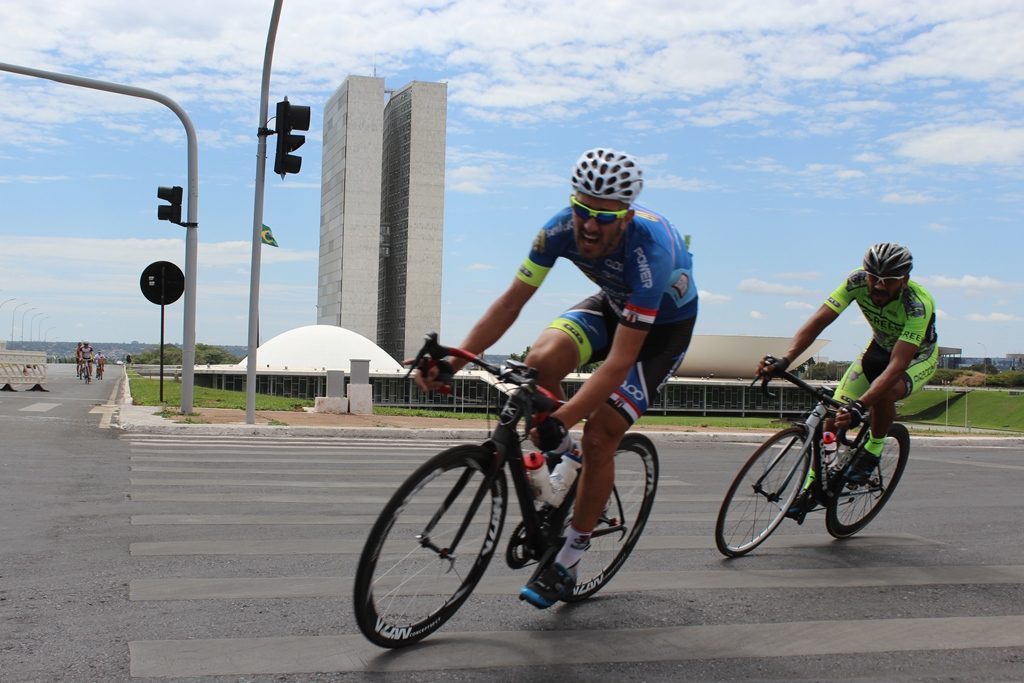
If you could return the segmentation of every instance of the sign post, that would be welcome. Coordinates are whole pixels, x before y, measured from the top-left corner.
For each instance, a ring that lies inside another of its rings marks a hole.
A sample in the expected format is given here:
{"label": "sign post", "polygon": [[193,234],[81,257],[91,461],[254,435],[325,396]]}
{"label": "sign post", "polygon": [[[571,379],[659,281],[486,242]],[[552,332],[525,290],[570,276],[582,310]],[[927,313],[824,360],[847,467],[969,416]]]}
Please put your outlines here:
{"label": "sign post", "polygon": [[165,305],[175,303],[184,292],[185,284],[184,274],[178,266],[173,263],[165,261],[158,261],[151,264],[144,269],[140,279],[140,286],[146,299],[155,304],[160,305],[160,345],[159,349],[160,366],[159,399],[162,405],[164,401],[163,383],[164,367],[164,325]]}

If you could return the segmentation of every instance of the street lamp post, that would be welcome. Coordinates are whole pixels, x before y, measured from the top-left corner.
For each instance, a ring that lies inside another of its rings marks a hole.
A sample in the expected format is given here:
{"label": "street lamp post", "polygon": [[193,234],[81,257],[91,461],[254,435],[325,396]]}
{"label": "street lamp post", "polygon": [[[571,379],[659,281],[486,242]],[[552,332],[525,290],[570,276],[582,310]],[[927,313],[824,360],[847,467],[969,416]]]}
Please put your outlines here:
{"label": "street lamp post", "polygon": [[[42,329],[43,321],[48,319],[49,315],[44,313],[39,317],[37,318],[39,322],[37,326],[35,326],[35,333],[32,337],[32,339],[37,341]],[[33,322],[36,320],[34,317]]]}
{"label": "street lamp post", "polygon": [[184,317],[182,348],[181,412],[188,415],[193,412],[195,341],[198,235],[198,139],[193,123],[184,110],[177,103],[166,96],[146,89],[14,65],[0,62],[0,70],[87,88],[152,100],[164,105],[175,113],[185,128],[187,147],[187,180],[188,192],[187,223],[181,224],[187,228],[185,235],[185,258]]}
{"label": "street lamp post", "polygon": [[[23,312],[21,325],[20,330],[21,334],[20,339],[21,342],[24,342],[24,336],[25,318],[28,313],[32,311],[37,310],[37,307],[32,307],[27,309]],[[13,332],[12,334],[12,342],[13,340]]]}
{"label": "street lamp post", "polygon": [[10,302],[18,300],[15,298],[9,298],[0,303],[0,310],[5,305]]}
{"label": "street lamp post", "polygon": [[12,312],[12,320],[11,327],[10,340],[13,344],[14,338],[14,331],[15,319],[17,310],[23,306],[27,306],[30,302],[24,302],[15,306]]}
{"label": "street lamp post", "polygon": [[[41,310],[29,317],[28,330],[29,328],[29,342],[33,342],[32,333],[35,325],[35,321],[41,316],[45,314]],[[21,333],[24,334],[24,329]]]}
{"label": "street lamp post", "polygon": [[987,352],[987,348],[984,343],[980,342],[975,342],[982,347],[984,356],[983,357],[983,370],[987,373],[987,369],[989,365],[991,360]]}

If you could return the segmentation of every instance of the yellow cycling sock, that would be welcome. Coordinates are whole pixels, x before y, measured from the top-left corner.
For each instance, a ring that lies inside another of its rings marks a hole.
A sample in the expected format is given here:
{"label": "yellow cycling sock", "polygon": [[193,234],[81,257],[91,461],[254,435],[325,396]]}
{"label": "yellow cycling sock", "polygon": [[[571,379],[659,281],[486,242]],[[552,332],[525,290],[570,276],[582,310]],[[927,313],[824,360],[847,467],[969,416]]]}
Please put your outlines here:
{"label": "yellow cycling sock", "polygon": [[816,476],[815,470],[812,466],[808,471],[804,482],[802,486],[801,491],[806,491],[810,488]]}
{"label": "yellow cycling sock", "polygon": [[869,431],[869,435],[864,445],[864,450],[872,454],[877,457],[881,457],[882,452],[885,439],[885,436],[879,437],[875,437],[873,433]]}

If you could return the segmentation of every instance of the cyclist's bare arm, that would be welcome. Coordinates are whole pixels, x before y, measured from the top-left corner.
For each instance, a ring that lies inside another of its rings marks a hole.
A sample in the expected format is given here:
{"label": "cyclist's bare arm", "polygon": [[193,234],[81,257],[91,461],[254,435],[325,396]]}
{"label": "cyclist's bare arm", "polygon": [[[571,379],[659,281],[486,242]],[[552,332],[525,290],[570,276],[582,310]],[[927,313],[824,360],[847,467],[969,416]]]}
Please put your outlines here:
{"label": "cyclist's bare arm", "polygon": [[[538,289],[516,278],[512,283],[491,305],[471,330],[459,347],[474,354],[480,354],[499,340],[514,322],[525,305]],[[438,379],[439,372],[437,368],[431,368],[424,373],[418,371],[414,373],[416,383],[422,390],[438,390],[446,383]],[[462,358],[450,358],[449,362],[454,373],[470,362]]]}
{"label": "cyclist's bare arm", "polygon": [[624,381],[639,355],[649,330],[632,328],[618,325],[607,358],[601,365],[570,399],[553,413],[566,427],[570,428],[589,415],[606,401]]}
{"label": "cyclist's bare arm", "polygon": [[[798,330],[794,335],[791,341],[790,346],[783,356],[791,361],[794,360],[809,347],[828,326],[838,318],[839,314],[823,304]],[[765,375],[766,360],[762,358],[759,362],[755,374],[760,377]]]}

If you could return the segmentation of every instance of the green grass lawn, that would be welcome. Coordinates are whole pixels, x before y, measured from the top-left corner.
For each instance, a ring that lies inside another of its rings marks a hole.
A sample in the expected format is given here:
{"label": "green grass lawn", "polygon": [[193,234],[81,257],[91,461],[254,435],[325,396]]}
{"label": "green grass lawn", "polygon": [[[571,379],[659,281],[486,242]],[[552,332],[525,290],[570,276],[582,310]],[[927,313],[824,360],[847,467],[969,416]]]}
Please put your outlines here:
{"label": "green grass lawn", "polygon": [[[969,427],[1024,432],[1024,395],[1010,396],[1007,391],[976,390],[967,394],[939,391],[922,391],[902,402],[898,410],[899,420],[957,427],[964,427],[965,408]],[[763,417],[698,416],[669,416],[649,415],[640,419],[636,426],[650,428],[664,425],[700,428],[737,429],[779,429],[789,421]],[[211,408],[246,409],[246,394],[242,392],[194,387],[193,405],[197,408]],[[159,406],[159,380],[141,377],[130,371],[131,391],[135,405]],[[374,406],[374,414],[463,419],[480,419],[486,415],[443,410],[390,408]],[[256,394],[256,410],[299,411],[314,404],[311,400]],[[180,383],[164,379],[164,406],[180,407]],[[949,413],[946,414],[947,397]]]}
{"label": "green grass lawn", "polygon": [[974,428],[1024,431],[1024,395],[1011,396],[1007,391],[991,390],[976,390],[965,393],[925,390],[918,393],[901,402],[898,412],[899,420],[960,427],[969,426]]}
{"label": "green grass lawn", "polygon": [[[246,394],[241,392],[206,388],[195,386],[193,394],[193,407],[198,408],[209,408],[246,409]],[[129,375],[132,398],[134,405],[160,406],[159,379],[143,378],[131,371]],[[256,394],[256,410],[293,411],[300,411],[305,407],[314,405],[312,400]],[[163,404],[172,407],[181,407],[181,383],[164,378],[163,387]]]}

